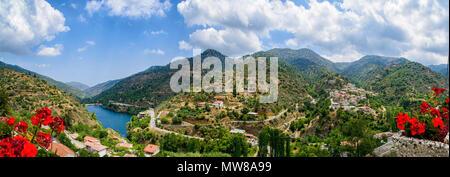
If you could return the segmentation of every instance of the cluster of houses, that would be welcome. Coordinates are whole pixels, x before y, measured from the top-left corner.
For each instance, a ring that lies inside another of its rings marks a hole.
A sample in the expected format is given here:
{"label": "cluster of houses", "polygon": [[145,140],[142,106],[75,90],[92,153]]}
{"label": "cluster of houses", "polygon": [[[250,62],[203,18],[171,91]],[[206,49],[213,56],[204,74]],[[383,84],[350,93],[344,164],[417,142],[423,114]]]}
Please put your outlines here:
{"label": "cluster of houses", "polygon": [[247,138],[247,142],[251,144],[252,146],[256,146],[258,143],[256,137],[252,134],[246,133],[246,131],[242,129],[231,129],[230,132],[232,134],[242,134]]}
{"label": "cluster of houses", "polygon": [[[97,154],[101,157],[103,157],[107,155],[110,156],[111,152],[108,152],[108,147],[102,145],[99,139],[93,137],[87,136],[84,137],[84,143],[75,140],[79,135],[75,133],[71,134],[67,131],[69,138],[76,147],[84,149],[90,153]],[[60,157],[77,157],[77,153],[72,150],[66,146],[56,141],[53,141],[48,149]],[[150,157],[155,155],[160,152],[160,146],[152,144],[148,144],[144,149],[145,155],[146,157]],[[133,144],[128,143],[123,140],[115,146],[118,148],[122,148],[129,149],[133,148]],[[136,155],[132,154],[126,154],[122,157],[137,157]],[[115,155],[111,157],[120,157]],[[132,150],[129,152],[134,153],[134,151]]]}
{"label": "cluster of houses", "polygon": [[138,113],[137,117],[140,118],[147,117],[151,117],[152,115],[151,114],[153,110],[151,107],[150,109],[142,112]]}
{"label": "cluster of houses", "polygon": [[221,109],[219,108],[224,108],[225,105],[224,104],[223,100],[225,100],[225,97],[223,96],[218,96],[214,97],[214,99],[217,100],[212,103],[203,102],[199,102],[197,103],[199,107],[204,107],[208,104],[216,108]]}
{"label": "cluster of houses", "polygon": [[105,156],[107,153],[107,147],[100,144],[100,140],[97,139],[92,137],[87,136],[85,137],[84,138],[84,145],[86,146],[86,150],[91,153],[97,154],[101,157]]}
{"label": "cluster of houses", "polygon": [[357,107],[359,101],[367,99],[366,95],[376,95],[376,93],[359,88],[357,88],[352,84],[348,83],[350,84],[345,85],[343,89],[339,90],[335,90],[330,92],[331,99],[331,103],[330,108],[333,109],[337,109],[342,108],[345,110],[363,111],[364,113],[369,114],[375,113],[375,111],[369,107],[364,106],[360,107]]}

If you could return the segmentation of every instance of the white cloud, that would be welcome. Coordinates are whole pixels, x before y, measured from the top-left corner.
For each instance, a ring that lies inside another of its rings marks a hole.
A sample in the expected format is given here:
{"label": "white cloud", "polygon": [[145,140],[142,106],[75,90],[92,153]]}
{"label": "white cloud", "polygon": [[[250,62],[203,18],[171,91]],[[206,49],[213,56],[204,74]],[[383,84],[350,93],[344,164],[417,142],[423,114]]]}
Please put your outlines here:
{"label": "white cloud", "polygon": [[73,9],[77,9],[77,5],[74,3],[72,3],[70,4]]}
{"label": "white cloud", "polygon": [[165,52],[159,49],[150,49],[152,50],[148,49],[145,49],[144,52],[144,54],[149,55],[147,54],[151,54],[164,55],[165,53]]}
{"label": "white cloud", "polygon": [[171,4],[169,0],[159,1],[161,0],[102,0],[100,1],[94,0],[87,2],[85,9],[92,15],[95,11],[96,12],[103,8],[109,11],[109,16],[121,16],[133,18],[149,18],[155,15],[160,16],[165,16],[166,12],[170,10]]}
{"label": "white cloud", "polygon": [[79,21],[83,23],[87,22],[86,18],[81,14],[80,14],[78,18]]}
{"label": "white cloud", "polygon": [[63,50],[63,45],[61,44],[55,44],[54,47],[48,47],[44,45],[41,45],[38,50],[37,55],[40,56],[56,56],[61,55],[61,51]]}
{"label": "white cloud", "polygon": [[0,62],[4,62],[4,58],[0,57]]}
{"label": "white cloud", "polygon": [[103,0],[99,1],[93,0],[94,1],[89,1],[86,3],[85,10],[88,11],[89,14],[91,15],[95,12],[99,10],[103,4],[104,3]]}
{"label": "white cloud", "polygon": [[95,41],[87,41],[85,42],[89,45],[96,45]]}
{"label": "white cloud", "polygon": [[45,68],[50,67],[50,64],[36,64],[37,67],[41,68]]}
{"label": "white cloud", "polygon": [[348,47],[341,50],[341,52],[337,53],[333,53],[330,55],[324,55],[322,56],[328,59],[329,59],[334,62],[350,62],[355,61],[363,57],[364,55],[360,53],[352,46],[348,46]]}
{"label": "white cloud", "polygon": [[285,45],[288,46],[292,48],[294,48],[298,47],[298,43],[297,40],[293,39],[289,39],[285,41]]}
{"label": "white cloud", "polygon": [[44,0],[0,0],[0,52],[5,52],[19,55],[28,54],[30,53],[30,48],[34,47],[45,41],[52,41],[58,33],[69,31],[69,27],[65,26],[65,19],[62,13],[52,7],[49,3]]}
{"label": "white cloud", "polygon": [[78,52],[82,52],[89,48],[91,46],[92,46],[96,45],[95,41],[86,41],[86,45],[82,47],[77,49]]}
{"label": "white cloud", "polygon": [[[216,49],[223,51],[227,50],[231,55],[254,52],[265,46],[260,39],[271,39],[270,31],[278,30],[293,34],[294,38],[286,40],[285,45],[291,47],[310,47],[318,49],[325,55],[339,57],[337,60],[368,54],[395,56],[403,56],[408,55],[411,59],[428,63],[441,63],[446,62],[448,53],[449,43],[449,0],[396,0],[382,1],[360,0],[345,0],[341,3],[337,2],[333,3],[326,1],[309,0],[308,9],[289,0],[284,1],[276,0],[184,0],[177,5],[178,11],[182,14],[187,25],[203,27],[192,34],[190,44],[210,48],[217,47]],[[223,41],[212,41],[205,43],[203,39],[208,36],[213,39],[212,32],[219,36],[215,39]],[[240,39],[232,35],[224,35],[228,30],[247,37]],[[246,43],[252,47],[243,48],[236,46],[241,43]],[[421,53],[421,55],[413,55],[412,53]]]}
{"label": "white cloud", "polygon": [[149,36],[161,35],[165,35],[169,34],[167,32],[163,30],[155,31],[151,31],[145,30],[143,33],[144,35]]}
{"label": "white cloud", "polygon": [[182,50],[191,50],[193,48],[190,44],[183,40],[178,42],[179,46],[179,49]]}
{"label": "white cloud", "polygon": [[261,50],[261,42],[257,36],[253,33],[246,33],[238,29],[233,29],[217,30],[213,28],[210,28],[202,30],[198,30],[193,33],[189,36],[192,44],[195,44],[195,46],[205,50],[210,48],[219,50],[225,54],[231,56],[238,56],[242,55],[247,54],[248,51],[256,51]]}

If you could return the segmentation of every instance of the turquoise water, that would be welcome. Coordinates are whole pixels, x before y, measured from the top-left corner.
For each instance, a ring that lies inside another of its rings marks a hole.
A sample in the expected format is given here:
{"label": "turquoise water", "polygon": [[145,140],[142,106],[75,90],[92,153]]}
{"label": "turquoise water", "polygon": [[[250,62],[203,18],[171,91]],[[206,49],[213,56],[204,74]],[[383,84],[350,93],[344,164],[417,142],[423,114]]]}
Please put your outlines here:
{"label": "turquoise water", "polygon": [[130,121],[132,115],[123,113],[117,113],[103,108],[99,106],[86,106],[86,108],[91,114],[95,112],[97,119],[97,120],[101,122],[104,128],[110,128],[119,132],[122,137],[126,137],[127,132],[126,128],[126,124]]}

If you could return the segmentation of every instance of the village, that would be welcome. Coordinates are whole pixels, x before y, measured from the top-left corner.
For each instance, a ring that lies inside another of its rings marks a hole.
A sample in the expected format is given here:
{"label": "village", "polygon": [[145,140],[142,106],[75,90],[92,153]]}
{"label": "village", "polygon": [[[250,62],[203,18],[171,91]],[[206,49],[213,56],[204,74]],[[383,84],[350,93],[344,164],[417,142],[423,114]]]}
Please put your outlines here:
{"label": "village", "polygon": [[[251,93],[242,93],[235,97],[230,94],[225,93],[213,95],[209,100],[196,100],[189,97],[182,97],[176,98],[166,104],[154,109],[150,108],[137,114],[137,119],[149,119],[148,126],[150,130],[159,134],[175,134],[181,136],[203,140],[202,136],[195,133],[195,127],[200,126],[208,126],[221,125],[228,129],[230,134],[242,134],[253,147],[258,146],[258,138],[253,134],[255,131],[248,132],[245,128],[239,128],[239,122],[248,125],[266,125],[271,123],[281,117],[285,117],[287,110],[282,110],[278,113],[264,112],[264,116],[259,112],[254,112],[246,107],[246,105],[241,100],[251,98],[255,95]],[[373,109],[365,105],[368,102],[367,95],[376,96],[376,93],[364,90],[356,87],[352,84],[348,84],[339,90],[333,90],[329,92],[331,103],[330,109],[336,110],[340,108],[351,111],[361,111],[367,114],[376,114]],[[136,150],[128,140],[119,136],[114,138],[119,142],[115,147],[120,151],[115,153],[114,150],[106,146],[101,144],[100,140],[87,136],[80,141],[77,133],[71,133],[66,131],[67,136],[76,148],[85,150],[90,153],[97,154],[101,157],[137,157]],[[80,155],[55,140],[50,150],[60,157],[75,157]],[[193,110],[203,110],[193,117],[184,117],[181,122],[174,121],[179,111],[187,107]],[[146,144],[144,149],[145,157],[151,157],[157,155],[160,151],[160,146],[155,144]],[[227,116],[221,117],[221,114],[236,112],[240,114],[240,117],[245,117],[245,120],[240,120],[232,119]],[[294,116],[279,125],[279,127],[287,130],[291,122],[302,117],[300,116]],[[290,137],[296,137],[293,133]]]}
{"label": "village", "polygon": [[[71,134],[71,131],[65,131],[67,138],[69,138],[71,143],[78,149],[84,150],[92,154],[96,154],[100,157],[121,157],[117,155],[118,153],[110,149],[106,146],[102,145],[100,140],[94,137],[86,136],[83,138],[83,142],[78,141],[79,135],[76,133]],[[56,155],[60,157],[78,157],[81,155],[77,152],[75,152],[71,149],[63,144],[59,142],[57,138],[54,138],[52,142],[49,147],[49,151],[53,152]],[[120,141],[115,147],[121,151],[127,152],[122,157],[138,157],[135,154],[136,150],[133,148],[133,144],[128,143],[123,137]],[[147,144],[144,149],[145,157],[152,157],[160,152],[160,146],[152,144]]]}
{"label": "village", "polygon": [[366,114],[375,114],[375,110],[374,110],[366,105],[365,104],[366,101],[369,101],[366,96],[369,95],[376,96],[377,94],[373,92],[364,90],[365,89],[354,87],[356,86],[348,82],[348,84],[344,86],[341,90],[334,90],[329,92],[331,99],[331,104],[330,108],[336,110],[340,108],[343,108],[344,110],[357,111],[361,111],[365,113]]}

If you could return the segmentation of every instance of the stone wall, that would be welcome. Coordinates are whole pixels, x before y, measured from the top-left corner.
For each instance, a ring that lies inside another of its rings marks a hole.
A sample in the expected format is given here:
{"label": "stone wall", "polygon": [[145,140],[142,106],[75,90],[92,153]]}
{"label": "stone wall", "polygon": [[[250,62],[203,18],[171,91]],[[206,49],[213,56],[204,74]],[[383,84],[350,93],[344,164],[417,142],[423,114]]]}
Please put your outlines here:
{"label": "stone wall", "polygon": [[413,138],[405,137],[398,134],[391,137],[392,146],[392,150],[395,151],[396,156],[401,157],[449,157],[449,144],[447,143],[438,142],[426,140],[422,140]]}

